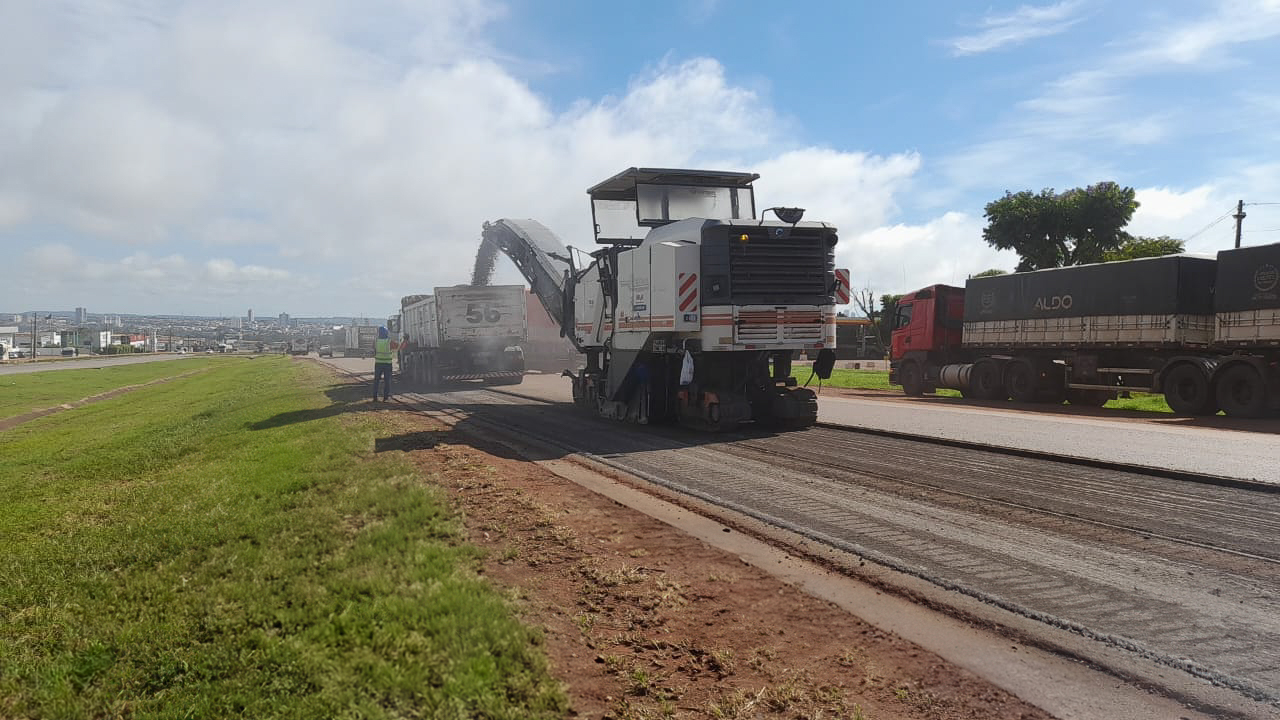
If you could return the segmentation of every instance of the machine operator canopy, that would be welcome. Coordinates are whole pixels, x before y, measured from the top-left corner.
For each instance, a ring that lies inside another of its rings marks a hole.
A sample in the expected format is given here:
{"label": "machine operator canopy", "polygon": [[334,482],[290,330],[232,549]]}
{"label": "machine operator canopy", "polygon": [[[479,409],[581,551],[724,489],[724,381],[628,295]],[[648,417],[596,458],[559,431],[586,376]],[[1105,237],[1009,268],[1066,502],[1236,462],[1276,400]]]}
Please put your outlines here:
{"label": "machine operator canopy", "polygon": [[639,245],[650,229],[688,218],[725,219],[752,219],[756,217],[753,183],[760,175],[752,173],[632,167],[588,189],[592,202],[595,237],[598,244]]}

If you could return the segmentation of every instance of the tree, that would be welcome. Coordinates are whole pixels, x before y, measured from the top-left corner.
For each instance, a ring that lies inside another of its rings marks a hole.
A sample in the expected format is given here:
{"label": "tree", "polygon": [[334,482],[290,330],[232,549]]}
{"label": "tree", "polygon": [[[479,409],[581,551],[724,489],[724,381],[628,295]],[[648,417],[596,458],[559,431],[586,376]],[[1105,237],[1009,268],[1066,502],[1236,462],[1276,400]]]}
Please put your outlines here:
{"label": "tree", "polygon": [[1015,193],[1006,192],[1005,196],[986,205],[984,213],[989,223],[983,232],[983,239],[996,249],[1013,249],[1019,256],[1018,272],[1103,261],[1106,252],[1118,249],[1130,236],[1123,230],[1138,207],[1133,188],[1106,181],[1083,188],[1077,188],[1058,193],[1046,188],[1037,194],[1030,191]]}
{"label": "tree", "polygon": [[1127,239],[1119,248],[1106,252],[1103,259],[1107,262],[1159,256],[1182,253],[1186,250],[1184,241],[1166,236],[1154,237],[1134,236]]}
{"label": "tree", "polygon": [[882,348],[889,348],[896,315],[897,308],[899,301],[903,296],[902,294],[882,294],[880,298],[881,309],[874,323]]}
{"label": "tree", "polygon": [[978,278],[996,276],[1009,274],[1007,273],[1009,272],[998,268],[993,268],[974,274],[972,277]]}
{"label": "tree", "polygon": [[873,292],[869,286],[852,293],[852,301],[870,322],[872,327],[874,337],[878,342],[882,351],[889,347],[892,330],[898,302],[901,298],[902,294],[882,294],[879,299],[880,309],[876,310],[876,300]]}

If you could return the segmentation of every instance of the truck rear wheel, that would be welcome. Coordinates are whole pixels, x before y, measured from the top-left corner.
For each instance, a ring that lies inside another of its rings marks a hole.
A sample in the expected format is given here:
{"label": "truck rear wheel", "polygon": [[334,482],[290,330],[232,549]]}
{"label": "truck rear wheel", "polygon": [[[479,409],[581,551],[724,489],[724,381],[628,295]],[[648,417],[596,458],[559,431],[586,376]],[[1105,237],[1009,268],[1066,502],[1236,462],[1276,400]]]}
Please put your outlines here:
{"label": "truck rear wheel", "polygon": [[1034,402],[1038,399],[1037,375],[1029,362],[1021,361],[1010,362],[1004,371],[1004,388],[1007,395],[1011,397],[1014,401],[1027,403]]}
{"label": "truck rear wheel", "polygon": [[923,395],[924,389],[924,382],[923,371],[919,363],[914,361],[905,363],[900,370],[900,381],[905,395],[910,396],[919,396]]}
{"label": "truck rear wheel", "polygon": [[1183,363],[1170,370],[1163,380],[1165,400],[1173,412],[1180,415],[1213,415],[1218,409],[1215,396],[1206,373],[1194,365]]}
{"label": "truck rear wheel", "polygon": [[973,396],[982,400],[1001,400],[1006,397],[1001,368],[996,362],[988,360],[975,363],[970,376],[970,386]]}
{"label": "truck rear wheel", "polygon": [[1264,414],[1267,408],[1267,388],[1263,378],[1254,367],[1244,364],[1237,364],[1228,368],[1217,381],[1216,396],[1219,406],[1230,417],[1256,418]]}

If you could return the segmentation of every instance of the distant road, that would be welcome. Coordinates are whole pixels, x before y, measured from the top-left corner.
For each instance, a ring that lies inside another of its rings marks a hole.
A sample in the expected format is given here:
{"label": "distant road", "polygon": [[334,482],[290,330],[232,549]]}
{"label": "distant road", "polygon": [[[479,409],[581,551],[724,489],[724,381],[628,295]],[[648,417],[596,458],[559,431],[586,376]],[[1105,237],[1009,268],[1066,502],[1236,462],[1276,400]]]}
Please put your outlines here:
{"label": "distant road", "polygon": [[152,354],[117,356],[90,357],[81,359],[51,360],[32,362],[25,359],[13,360],[0,365],[0,375],[5,375],[71,369],[88,369],[178,359],[202,356],[198,354],[186,354],[158,353]]}

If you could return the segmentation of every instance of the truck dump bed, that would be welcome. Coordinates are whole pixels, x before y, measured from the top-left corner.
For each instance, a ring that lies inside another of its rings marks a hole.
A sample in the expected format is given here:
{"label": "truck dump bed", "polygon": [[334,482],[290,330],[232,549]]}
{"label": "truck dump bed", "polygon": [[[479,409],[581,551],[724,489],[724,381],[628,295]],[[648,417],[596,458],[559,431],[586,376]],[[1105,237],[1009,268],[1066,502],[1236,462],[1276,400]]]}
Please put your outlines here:
{"label": "truck dump bed", "polygon": [[506,344],[517,344],[525,339],[525,289],[520,285],[499,286],[459,286],[435,288],[435,295],[423,296],[402,306],[403,331],[415,346],[429,348],[472,343],[500,342]]}
{"label": "truck dump bed", "polygon": [[1214,289],[1217,263],[1211,258],[1177,255],[969,279],[966,284],[963,339],[965,347],[1140,347],[1201,346],[1212,344],[1214,332]]}

